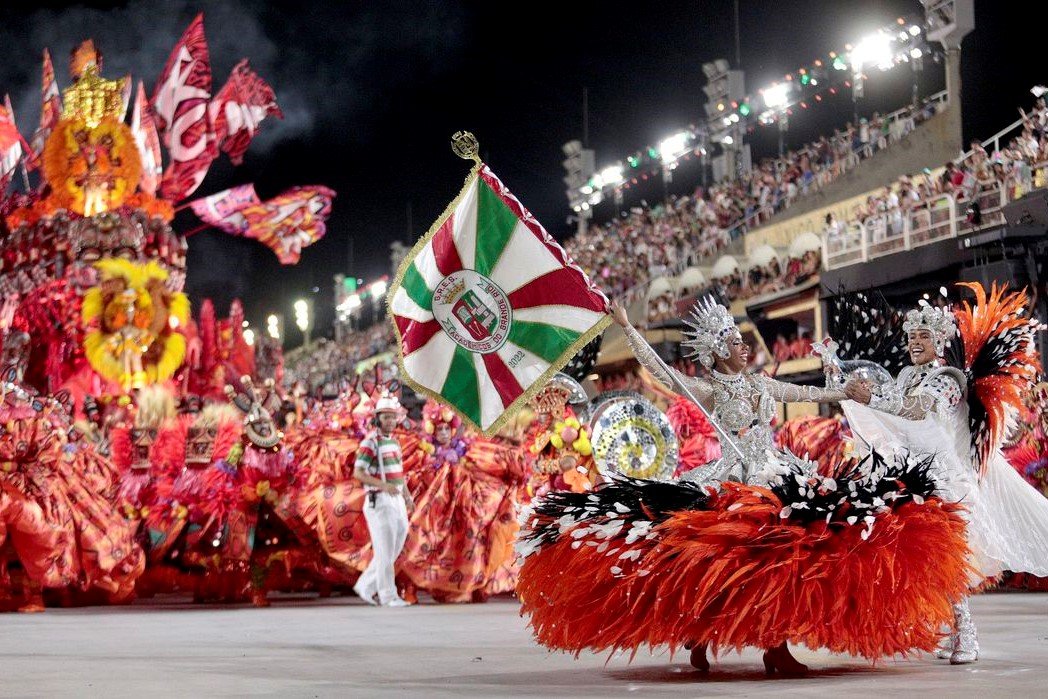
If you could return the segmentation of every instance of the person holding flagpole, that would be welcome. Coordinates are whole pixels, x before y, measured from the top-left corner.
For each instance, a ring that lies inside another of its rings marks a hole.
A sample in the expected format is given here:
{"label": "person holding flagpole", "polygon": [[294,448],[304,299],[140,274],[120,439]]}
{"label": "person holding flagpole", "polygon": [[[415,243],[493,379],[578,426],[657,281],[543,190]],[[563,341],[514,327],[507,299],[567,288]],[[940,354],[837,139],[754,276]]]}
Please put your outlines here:
{"label": "person holding flagpole", "polygon": [[372,558],[354,587],[354,592],[369,604],[391,607],[404,607],[410,604],[398,595],[395,579],[395,563],[406,541],[409,523],[408,515],[414,508],[414,502],[405,482],[401,447],[393,432],[400,418],[401,407],[395,395],[385,394],[376,401],[374,422],[376,429],[366,436],[358,448],[353,474],[366,488],[364,515],[372,542]]}

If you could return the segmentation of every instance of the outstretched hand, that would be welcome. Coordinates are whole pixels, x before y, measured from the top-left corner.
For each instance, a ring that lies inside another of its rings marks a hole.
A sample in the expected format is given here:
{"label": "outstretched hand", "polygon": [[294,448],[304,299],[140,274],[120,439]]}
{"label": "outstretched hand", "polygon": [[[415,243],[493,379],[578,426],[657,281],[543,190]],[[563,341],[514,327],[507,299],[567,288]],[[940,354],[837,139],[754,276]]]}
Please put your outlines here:
{"label": "outstretched hand", "polygon": [[624,328],[629,325],[628,317],[625,309],[619,303],[611,303],[608,308],[608,313],[618,325]]}

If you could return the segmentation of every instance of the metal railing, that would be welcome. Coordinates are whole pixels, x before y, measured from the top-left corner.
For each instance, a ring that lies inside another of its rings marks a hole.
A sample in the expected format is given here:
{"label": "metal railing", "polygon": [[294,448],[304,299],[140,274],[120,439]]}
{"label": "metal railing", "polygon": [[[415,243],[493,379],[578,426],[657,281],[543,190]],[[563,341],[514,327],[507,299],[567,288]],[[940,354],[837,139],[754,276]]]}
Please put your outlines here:
{"label": "metal railing", "polygon": [[[940,195],[920,203],[905,211],[901,209],[871,217],[862,222],[851,222],[839,233],[827,232],[823,233],[823,265],[826,270],[836,269],[882,257],[1004,223],[1003,207],[1009,200],[1009,194],[1017,191],[1014,182],[995,182],[978,185],[974,197],[958,196],[949,193]],[[968,210],[973,202],[978,204],[981,215],[977,223],[969,216]]]}

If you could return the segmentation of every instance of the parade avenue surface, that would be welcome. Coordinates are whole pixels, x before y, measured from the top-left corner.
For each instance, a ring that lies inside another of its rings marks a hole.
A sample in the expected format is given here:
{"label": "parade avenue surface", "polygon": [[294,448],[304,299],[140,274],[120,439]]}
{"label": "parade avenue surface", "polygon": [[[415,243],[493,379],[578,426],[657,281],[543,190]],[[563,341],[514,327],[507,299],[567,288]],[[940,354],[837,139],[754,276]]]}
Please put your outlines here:
{"label": "parade avenue surface", "polygon": [[0,646],[0,695],[5,697],[244,696],[313,697],[532,697],[849,696],[905,696],[944,697],[1041,696],[1048,667],[1048,594],[1000,593],[973,597],[972,609],[980,630],[981,658],[975,665],[953,667],[927,656],[870,666],[861,660],[794,648],[795,657],[813,668],[812,676],[801,679],[768,679],[756,650],[724,654],[706,676],[688,667],[686,656],[640,655],[630,664],[625,657],[587,654],[578,659],[546,651],[534,643],[512,599],[472,605],[421,605],[396,611],[366,606],[353,596],[314,601],[283,596],[270,608],[194,606],[173,597],[125,607],[50,609],[42,615],[6,615]]}

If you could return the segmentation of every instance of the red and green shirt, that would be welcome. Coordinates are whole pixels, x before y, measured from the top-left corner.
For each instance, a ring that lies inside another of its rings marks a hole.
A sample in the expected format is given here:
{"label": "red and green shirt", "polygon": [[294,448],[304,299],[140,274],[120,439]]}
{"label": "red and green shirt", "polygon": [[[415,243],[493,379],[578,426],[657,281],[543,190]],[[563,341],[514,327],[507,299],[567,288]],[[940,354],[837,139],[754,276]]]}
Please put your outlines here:
{"label": "red and green shirt", "polygon": [[381,479],[384,477],[387,482],[403,483],[404,477],[402,454],[398,440],[392,436],[385,436],[378,432],[372,432],[361,442],[356,455],[355,468],[364,470],[373,477]]}

